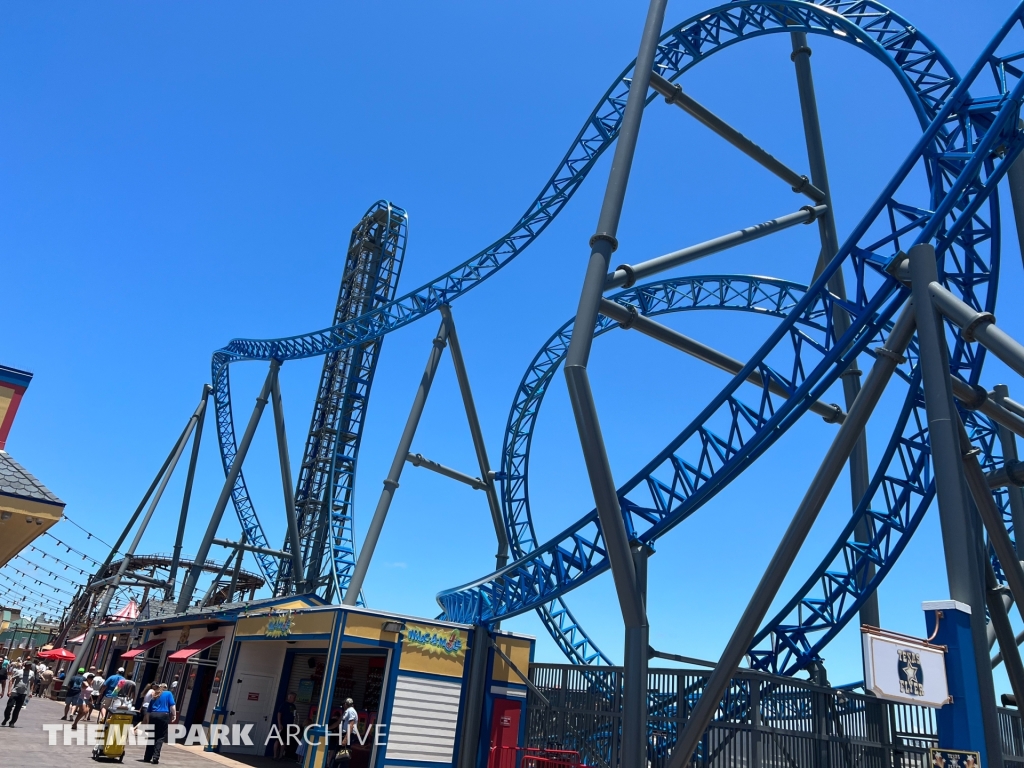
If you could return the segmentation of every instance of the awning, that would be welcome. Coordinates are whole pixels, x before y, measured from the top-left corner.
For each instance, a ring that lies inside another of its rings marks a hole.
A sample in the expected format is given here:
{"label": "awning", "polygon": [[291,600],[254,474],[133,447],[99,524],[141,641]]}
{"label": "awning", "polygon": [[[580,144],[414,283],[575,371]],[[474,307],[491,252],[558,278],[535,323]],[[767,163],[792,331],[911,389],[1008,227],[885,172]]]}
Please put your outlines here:
{"label": "awning", "polygon": [[193,656],[223,640],[224,636],[206,636],[189,645],[174,652],[167,657],[167,663],[181,663],[186,661]]}
{"label": "awning", "polygon": [[79,644],[84,642],[86,635],[85,633],[80,635],[67,641],[68,644]]}
{"label": "awning", "polygon": [[150,649],[162,644],[166,638],[156,638],[158,639],[151,640],[133,649],[127,651],[121,655],[120,660],[129,660],[134,659],[138,656],[145,653]]}

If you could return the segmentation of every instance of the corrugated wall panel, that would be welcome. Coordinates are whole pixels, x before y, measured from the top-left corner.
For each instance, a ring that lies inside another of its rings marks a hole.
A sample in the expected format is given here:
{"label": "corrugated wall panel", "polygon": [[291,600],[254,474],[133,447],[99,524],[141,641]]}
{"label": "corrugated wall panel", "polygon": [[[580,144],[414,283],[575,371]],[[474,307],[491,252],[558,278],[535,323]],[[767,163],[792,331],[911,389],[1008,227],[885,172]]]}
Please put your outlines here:
{"label": "corrugated wall panel", "polygon": [[431,680],[400,675],[397,680],[394,704],[388,731],[386,758],[449,763],[453,760],[461,690],[461,683]]}

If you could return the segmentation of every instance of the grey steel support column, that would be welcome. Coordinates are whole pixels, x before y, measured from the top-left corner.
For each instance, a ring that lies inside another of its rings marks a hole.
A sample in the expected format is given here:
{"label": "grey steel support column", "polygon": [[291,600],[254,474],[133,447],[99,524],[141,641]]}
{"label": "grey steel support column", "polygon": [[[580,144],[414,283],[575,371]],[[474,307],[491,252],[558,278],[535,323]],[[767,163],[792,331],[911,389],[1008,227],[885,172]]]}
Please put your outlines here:
{"label": "grey steel support column", "polygon": [[502,517],[501,509],[489,463],[483,436],[454,322],[448,305],[442,305],[440,311],[447,327],[449,348],[465,409],[472,439],[480,471],[480,478],[486,486],[485,491],[497,541],[496,570],[500,570],[507,564],[509,544]]}
{"label": "grey steel support column", "polygon": [[387,477],[383,482],[383,488],[358,556],[348,588],[342,604],[355,606],[396,490],[435,375],[448,338],[448,325],[443,319],[433,342],[428,361],[397,448]]}
{"label": "grey steel support column", "polygon": [[990,619],[989,623],[997,637],[1007,673],[1016,701],[1024,703],[1024,669],[1009,618],[1006,611],[1004,598],[1005,588],[999,585],[994,574],[991,563],[985,557],[986,573],[986,601]]}
{"label": "grey steel support column", "polygon": [[[1013,605],[1013,599],[1009,589],[1001,589],[1000,594],[1000,598],[1003,605],[1003,610],[1008,614]],[[987,639],[989,651],[991,651],[998,639],[995,632],[995,629],[991,621],[987,624]]]}
{"label": "grey steel support column", "polygon": [[[92,653],[97,624],[102,621],[109,609],[110,603],[125,573],[130,566],[131,560],[154,514],[156,508],[188,440],[199,419],[203,404],[201,404],[189,421],[161,469],[161,473],[154,482],[160,481],[155,493],[152,484],[147,492],[147,497],[153,494],[152,500],[129,547],[126,551],[115,575],[104,588],[97,613],[99,621],[90,627],[76,656],[72,669],[77,669]],[[137,515],[136,513],[118,540],[118,545],[122,543]],[[116,550],[116,546],[112,550],[107,565]],[[105,569],[104,565],[97,573],[102,573]]]}
{"label": "grey steel support column", "polygon": [[246,533],[243,529],[241,533],[240,542],[241,545],[237,552],[237,557],[228,592],[228,602],[232,602],[234,594],[236,590],[238,581],[241,571],[247,539]]}
{"label": "grey steel support column", "polygon": [[[287,441],[282,399],[279,381],[280,360],[271,361],[272,376],[271,400],[274,417],[287,527],[289,546],[291,553],[291,586],[293,593],[298,594],[302,572],[302,557],[297,518],[295,512],[294,487]],[[307,591],[315,590],[315,585],[307,585]],[[279,593],[281,584],[277,586]]]}
{"label": "grey steel support column", "polygon": [[175,462],[198,420],[196,414],[194,413],[172,448],[146,492],[105,559],[96,573],[103,573],[110,565],[116,555],[120,554],[119,550],[142,513],[154,492],[171,466],[172,462]]}
{"label": "grey steel support column", "polygon": [[[839,251],[839,244],[831,195],[810,60],[811,52],[805,32],[791,32],[792,50],[791,58],[795,66],[811,180],[824,194],[827,208],[818,220],[821,248],[812,283]],[[866,433],[862,433],[849,461],[852,506],[855,511],[867,493],[870,480]],[[842,376],[845,405],[848,410],[860,390],[860,374],[855,358]],[[861,606],[859,613],[861,625],[880,626],[880,619],[877,594],[872,593]],[[842,271],[838,270],[829,282],[829,289],[843,300],[847,297]],[[854,530],[855,540],[860,543],[870,543],[871,537],[867,519],[862,517]],[[849,327],[848,315],[840,310],[836,312],[836,338],[840,337]],[[874,566],[869,564],[865,577],[869,581],[874,575]]]}
{"label": "grey steel support column", "polygon": [[[237,551],[227,556],[221,568],[215,575],[207,591],[200,602],[200,608],[205,607],[213,596],[220,581],[231,567],[234,559],[240,565],[242,555],[244,554],[244,550],[240,547]],[[245,541],[244,532],[241,542],[244,546]]]}
{"label": "grey steel support column", "polygon": [[[640,750],[645,761],[636,765],[645,766],[648,746],[647,730],[650,644],[649,624],[645,622],[639,626],[626,626],[624,642],[623,697],[625,707],[641,701],[642,726]],[[649,546],[634,540],[631,544],[631,552],[636,578],[638,595],[646,612],[648,558],[654,552]],[[624,718],[623,723],[622,758],[622,766],[634,765],[629,758],[636,752],[637,747],[631,745],[631,739],[636,739],[636,734],[627,732],[627,723]]]}
{"label": "grey steel support column", "polygon": [[1011,164],[1006,175],[1015,221],[1022,261],[1024,261],[1024,156],[1018,156],[1016,160]]}
{"label": "grey steel support column", "polygon": [[259,394],[242,438],[239,444],[233,461],[228,471],[218,499],[213,511],[206,531],[198,549],[193,566],[189,570],[187,579],[179,596],[176,608],[178,613],[184,612],[188,607],[196,590],[202,569],[230,498],[261,417],[269,398],[276,371],[275,361],[272,361],[269,371]]}
{"label": "grey steel support column", "polygon": [[913,334],[914,314],[912,307],[904,307],[888,338],[885,348],[888,354],[879,355],[875,360],[862,389],[837,433],[768,566],[737,625],[688,720],[667,768],[682,768],[688,764],[707,727],[717,711],[723,695],[772,603],[804,541],[854,449],[861,433],[892,375]]}
{"label": "grey steel support column", "polygon": [[[1018,558],[1013,544],[1005,528],[1001,513],[993,498],[987,483],[985,474],[977,457],[978,450],[972,446],[963,424],[957,415],[956,420],[959,436],[959,444],[962,452],[964,475],[971,496],[980,518],[989,537],[989,542],[1000,562],[1012,596],[1017,605],[1020,614],[1024,619],[1024,568]],[[983,547],[977,555],[980,561],[985,562],[989,561]],[[977,535],[977,539],[983,543],[984,535]]]}
{"label": "grey steel support column", "polygon": [[979,683],[988,765],[996,768],[1002,765],[1002,751],[990,663],[986,639],[984,586],[981,577],[984,572],[978,560],[980,545],[977,541],[962,463],[958,418],[953,402],[948,356],[943,323],[931,299],[929,285],[937,279],[936,253],[932,244],[919,244],[909,250],[913,295],[918,328],[918,339],[933,466],[950,597],[970,606],[972,637],[977,675]]}
{"label": "grey steel support column", "polygon": [[174,599],[175,586],[194,480],[201,442],[206,409],[212,389],[212,385],[204,384],[200,407],[197,411],[197,420],[190,459],[186,477],[178,526],[172,553],[172,559],[164,598],[166,602]]}
{"label": "grey steel support column", "polygon": [[491,643],[489,631],[485,626],[478,626],[474,628],[471,652],[472,656],[465,706],[462,722],[462,736],[460,744],[458,764],[459,768],[476,768],[479,745],[482,738],[481,727],[483,705],[486,691],[488,659]]}
{"label": "grey steel support column", "polygon": [[[651,0],[640,44],[595,235],[590,239],[591,251],[564,369],[570,398],[599,518],[601,530],[624,622],[627,639],[647,626],[646,612],[639,594],[629,541],[605,447],[586,367],[593,341],[593,333],[613,251],[617,246],[616,235],[638,137],[667,0]],[[646,698],[624,696],[622,724],[621,765],[630,768],[646,767]],[[630,647],[646,656],[647,646],[640,648],[633,642]],[[627,680],[625,690],[630,693],[639,687]],[[626,658],[625,670],[638,667]],[[646,678],[639,685],[646,687]]]}
{"label": "grey steel support column", "polygon": [[[1007,491],[1014,533],[1016,538],[1022,540],[1016,542],[1019,559],[1024,553],[1024,489],[1014,486],[1008,486]],[[1012,431],[1003,425],[998,424],[998,433],[1004,464],[1019,461],[1016,437]],[[1004,384],[998,384],[992,389],[996,400],[1001,406],[1009,398],[1008,387]],[[1019,164],[1015,160],[1014,167]],[[1020,225],[1024,226],[1024,220]]]}

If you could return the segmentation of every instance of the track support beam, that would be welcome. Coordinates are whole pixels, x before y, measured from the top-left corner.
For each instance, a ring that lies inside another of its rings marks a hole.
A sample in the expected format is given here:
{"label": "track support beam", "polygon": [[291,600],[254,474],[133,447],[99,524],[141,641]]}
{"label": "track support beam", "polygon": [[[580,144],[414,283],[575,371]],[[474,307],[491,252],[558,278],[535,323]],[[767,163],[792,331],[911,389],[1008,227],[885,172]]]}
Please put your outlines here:
{"label": "track support beam", "polygon": [[913,308],[904,307],[886,342],[886,349],[894,354],[882,355],[876,358],[863,387],[836,435],[714,670],[705,685],[703,693],[691,713],[667,768],[682,768],[688,764],[721,702],[722,697],[772,603],[802,545],[855,447],[861,433],[897,366],[900,357],[911,340],[915,322]]}
{"label": "track support beam", "polygon": [[[672,83],[655,72],[650,73],[650,86],[665,98],[666,102],[674,104],[791,186],[795,192],[805,195],[818,204],[825,202],[826,195],[813,184],[807,176],[798,174],[687,94],[683,92],[681,86]],[[639,72],[640,61],[636,65]]]}
{"label": "track support beam", "polygon": [[[635,308],[625,306],[603,298],[600,307],[600,313],[618,322],[625,329],[634,329],[641,333],[734,375],[739,373],[744,367],[743,363],[683,334],[640,314]],[[817,401],[808,408],[829,423],[841,423],[847,416],[838,405]],[[779,397],[789,398],[790,394],[787,389],[773,379],[768,381],[768,390]],[[765,386],[759,371],[755,370],[745,380],[761,388]]]}
{"label": "track support beam", "polygon": [[421,467],[469,486],[475,490],[485,491],[489,488],[480,478],[471,476],[467,474],[441,464],[419,454],[415,454],[409,453],[405,459],[414,466]]}
{"label": "track support beam", "polygon": [[[152,499],[131,543],[125,553],[115,575],[106,581],[97,610],[98,620],[88,630],[71,669],[78,669],[92,653],[98,624],[103,621],[109,609],[111,600],[131,564],[131,560],[154,514],[156,508],[166,488],[184,448],[205,411],[206,397],[208,393],[205,387],[203,399],[192,415],[140,504],[97,573],[105,572],[139,516],[147,501]],[[148,581],[143,575],[140,580]],[[164,582],[157,586],[166,587]]]}
{"label": "track support beam", "polygon": [[917,320],[919,350],[932,456],[933,472],[945,557],[950,598],[969,605],[971,612],[971,632],[980,697],[984,744],[983,765],[1002,766],[1002,751],[985,627],[984,564],[978,560],[982,545],[970,504],[962,456],[971,446],[962,446],[958,418],[953,401],[948,355],[943,324],[931,296],[930,287],[937,279],[936,253],[932,244],[922,243],[911,248],[909,254],[914,308]]}
{"label": "track support beam", "polygon": [[440,311],[448,331],[449,350],[456,374],[478,463],[481,478],[488,503],[497,542],[496,563],[496,570],[502,569],[508,562],[509,543],[502,516],[501,508],[487,454],[486,447],[473,396],[464,359],[450,307],[442,304]]}
{"label": "track support beam", "polygon": [[[564,373],[597,510],[602,534],[624,622],[627,647],[633,648],[640,634],[645,633],[648,623],[643,600],[640,593],[629,540],[606,450],[587,370],[593,335],[612,254],[618,244],[616,236],[638,138],[647,95],[653,76],[652,70],[668,0],[651,0],[647,14],[595,234],[590,241],[591,250],[572,334],[566,356]],[[629,680],[635,671],[627,656],[624,687],[620,765],[630,768],[647,765],[647,680]],[[647,642],[638,649],[646,667]]]}
{"label": "track support beam", "polygon": [[174,599],[175,586],[192,491],[201,442],[206,409],[213,389],[211,385],[204,384],[200,406],[197,410],[197,419],[191,454],[185,482],[181,507],[175,541],[172,552],[172,562],[170,567],[164,599],[169,601]]}
{"label": "track support beam", "polygon": [[405,464],[444,349],[448,339],[448,326],[443,320],[434,339],[426,367],[416,394],[387,477],[358,556],[349,586],[343,600],[344,605],[355,606],[397,488]]}
{"label": "track support beam", "polygon": [[[297,595],[300,591],[300,581],[303,571],[301,544],[295,508],[294,488],[287,439],[278,365],[273,371],[271,398],[283,491],[283,496],[289,546],[291,557],[291,591]],[[313,591],[316,585],[306,583],[304,591]],[[282,585],[277,584],[277,592],[281,594]]]}
{"label": "track support beam", "polygon": [[239,474],[265,407],[269,399],[276,372],[281,362],[275,359],[271,361],[270,368],[260,392],[231,466],[228,471],[217,502],[212,513],[208,526],[197,552],[193,566],[189,572],[176,606],[177,613],[182,613],[188,608],[197,587],[202,570],[202,565],[207,558]]}
{"label": "track support beam", "polygon": [[821,218],[826,212],[828,207],[822,204],[815,206],[806,206],[798,211],[706,241],[633,265],[621,265],[606,276],[605,291],[620,287],[630,287],[640,280],[661,272],[731,248],[741,244],[753,241],[800,224],[809,224]]}
{"label": "track support beam", "polygon": [[[839,242],[830,191],[826,160],[810,60],[812,52],[805,31],[793,31],[791,35],[792,52],[791,59],[794,63],[811,180],[824,196],[825,211],[818,221],[821,248],[811,283],[815,281],[839,251]],[[852,508],[856,510],[867,493],[870,482],[870,471],[865,430],[849,460]],[[860,389],[860,375],[858,363],[856,358],[842,375],[843,388],[846,408],[850,408]],[[873,592],[864,601],[859,612],[861,625],[881,626],[877,595]],[[842,270],[838,270],[829,281],[829,289],[841,299],[847,298]],[[871,536],[866,520],[861,518],[854,533],[856,542],[869,545]],[[850,325],[846,313],[840,310],[836,314],[836,338],[840,337]],[[874,564],[869,564],[864,577],[869,581],[874,575]]]}

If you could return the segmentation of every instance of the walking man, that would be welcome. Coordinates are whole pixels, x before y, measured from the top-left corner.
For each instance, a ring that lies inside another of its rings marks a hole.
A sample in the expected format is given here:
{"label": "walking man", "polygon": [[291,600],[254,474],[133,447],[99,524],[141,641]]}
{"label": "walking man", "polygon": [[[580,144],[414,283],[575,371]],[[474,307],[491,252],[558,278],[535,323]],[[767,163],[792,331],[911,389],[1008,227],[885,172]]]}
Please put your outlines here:
{"label": "walking man", "polygon": [[68,687],[66,693],[66,703],[64,713],[60,720],[67,720],[73,718],[76,712],[71,710],[73,706],[76,710],[82,703],[81,699],[82,689],[85,683],[84,672],[84,668],[79,668],[78,673],[71,677],[68,683]]}
{"label": "walking man", "polygon": [[29,684],[24,676],[16,682],[9,697],[4,712],[3,720],[0,725],[5,726],[14,727],[18,719],[21,710],[24,705],[28,695],[29,689]]}
{"label": "walking man", "polygon": [[117,670],[117,673],[107,678],[103,684],[101,695],[100,712],[100,722],[104,722],[108,711],[113,705],[118,686],[125,679],[123,675],[125,669],[122,667]]}

